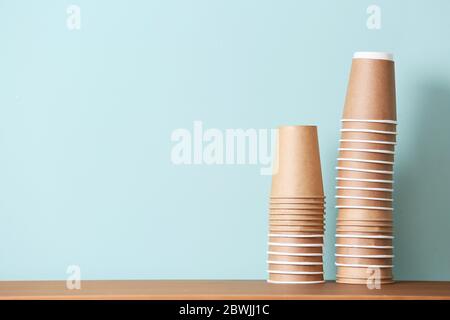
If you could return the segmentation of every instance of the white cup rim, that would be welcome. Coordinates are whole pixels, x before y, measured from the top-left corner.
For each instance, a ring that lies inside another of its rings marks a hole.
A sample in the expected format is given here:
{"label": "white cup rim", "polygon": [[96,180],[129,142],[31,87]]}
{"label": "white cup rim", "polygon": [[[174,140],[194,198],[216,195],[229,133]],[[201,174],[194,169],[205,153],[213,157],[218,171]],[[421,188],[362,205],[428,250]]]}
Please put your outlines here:
{"label": "white cup rim", "polygon": [[338,148],[338,151],[342,151],[357,152],[376,153],[384,154],[395,155],[395,151],[379,149],[371,149],[353,148],[340,148],[342,147]]}
{"label": "white cup rim", "polygon": [[397,135],[397,132],[395,131],[374,130],[371,129],[340,129],[341,132],[356,132],[367,133],[382,134],[393,135]]}
{"label": "white cup rim", "polygon": [[336,266],[341,267],[350,267],[367,268],[392,268],[395,266],[393,265],[376,265],[358,264],[349,264],[335,263]]}
{"label": "white cup rim", "polygon": [[396,126],[397,122],[396,120],[380,119],[348,119],[343,118],[345,119],[341,119],[341,122],[360,122],[375,123],[394,124],[395,124]]}
{"label": "white cup rim", "polygon": [[337,158],[338,161],[348,161],[357,162],[370,163],[386,165],[394,165],[394,162],[389,161],[377,160],[358,159],[356,158]]}
{"label": "white cup rim", "polygon": [[335,236],[338,238],[353,238],[372,239],[391,239],[395,238],[393,236],[381,235],[371,235],[369,236],[365,235],[361,235],[343,234],[336,234]]}
{"label": "white cup rim", "polygon": [[397,142],[388,141],[372,140],[356,139],[342,139],[338,140],[341,142],[358,143],[364,143],[377,144],[394,145],[395,147],[396,143]]}

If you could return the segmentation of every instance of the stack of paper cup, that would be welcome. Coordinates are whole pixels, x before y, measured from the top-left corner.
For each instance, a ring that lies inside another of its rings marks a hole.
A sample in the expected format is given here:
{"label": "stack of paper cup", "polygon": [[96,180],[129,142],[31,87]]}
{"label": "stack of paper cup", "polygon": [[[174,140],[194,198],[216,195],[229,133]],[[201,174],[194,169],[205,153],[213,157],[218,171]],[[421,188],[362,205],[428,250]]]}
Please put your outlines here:
{"label": "stack of paper cup", "polygon": [[278,129],[278,150],[275,161],[270,202],[270,211],[268,257],[268,282],[273,283],[296,284],[311,284],[324,282],[323,273],[323,250],[324,220],[325,199],[323,189],[317,130],[317,126],[283,126]]}
{"label": "stack of paper cup", "polygon": [[393,218],[393,170],[396,139],[396,110],[394,64],[392,54],[367,52],[354,54],[343,116],[337,170],[337,202],[338,214],[336,232],[336,250],[337,282],[352,284],[366,284],[368,278],[376,279],[382,283],[391,283],[393,279]]}

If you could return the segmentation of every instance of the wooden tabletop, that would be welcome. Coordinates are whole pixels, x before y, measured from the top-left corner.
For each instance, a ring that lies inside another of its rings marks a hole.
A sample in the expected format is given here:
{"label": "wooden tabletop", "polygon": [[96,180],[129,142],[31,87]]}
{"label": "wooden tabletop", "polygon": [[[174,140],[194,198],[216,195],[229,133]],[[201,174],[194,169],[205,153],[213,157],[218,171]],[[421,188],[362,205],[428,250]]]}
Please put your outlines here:
{"label": "wooden tabletop", "polygon": [[450,282],[398,282],[394,284],[382,285],[381,289],[369,290],[365,285],[346,285],[329,282],[323,284],[307,285],[287,285],[269,284],[261,280],[235,281],[211,281],[207,280],[195,281],[181,281],[175,280],[155,281],[151,280],[147,281],[138,280],[126,281],[82,281],[80,290],[67,290],[65,281],[0,281],[0,299],[129,299],[166,300],[263,300],[267,299],[276,300],[325,300],[336,299],[340,300],[357,299],[363,300],[374,299],[392,300],[397,299],[405,300],[410,299],[430,300],[428,299],[450,300]]}

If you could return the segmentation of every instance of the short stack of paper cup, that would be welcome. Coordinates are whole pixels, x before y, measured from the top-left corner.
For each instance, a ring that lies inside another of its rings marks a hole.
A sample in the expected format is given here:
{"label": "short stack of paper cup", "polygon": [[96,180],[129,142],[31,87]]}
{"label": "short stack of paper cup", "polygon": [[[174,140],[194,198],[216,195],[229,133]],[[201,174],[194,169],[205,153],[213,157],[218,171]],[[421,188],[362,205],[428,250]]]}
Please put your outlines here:
{"label": "short stack of paper cup", "polygon": [[312,284],[324,282],[323,273],[323,247],[325,199],[323,189],[317,130],[317,126],[284,126],[279,128],[278,133],[277,155],[275,160],[270,205],[268,256],[268,282],[272,283],[293,284]]}
{"label": "short stack of paper cup", "polygon": [[338,214],[336,232],[336,262],[337,270],[336,281],[340,283],[357,284],[367,284],[367,279],[376,279],[382,283],[393,283],[393,196],[393,167],[397,132],[394,65],[392,55],[383,53],[363,52],[354,55],[343,116],[337,170],[337,202]]}

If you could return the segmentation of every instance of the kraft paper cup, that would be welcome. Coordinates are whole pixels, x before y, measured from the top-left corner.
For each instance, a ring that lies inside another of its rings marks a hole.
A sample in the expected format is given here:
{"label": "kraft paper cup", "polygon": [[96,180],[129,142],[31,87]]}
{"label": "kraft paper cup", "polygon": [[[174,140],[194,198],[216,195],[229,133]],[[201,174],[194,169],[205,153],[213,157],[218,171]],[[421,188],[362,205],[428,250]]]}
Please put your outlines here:
{"label": "kraft paper cup", "polygon": [[393,259],[391,258],[353,258],[340,256],[336,256],[336,262],[339,264],[354,264],[361,265],[359,264],[366,265],[392,265],[393,263]]}
{"label": "kraft paper cup", "polygon": [[342,198],[337,198],[337,206],[359,206],[380,207],[388,207],[392,208],[393,202],[391,201],[383,201],[366,199],[343,198]]}
{"label": "kraft paper cup", "polygon": [[389,145],[377,143],[357,142],[353,140],[348,139],[344,139],[344,141],[341,139],[338,151],[339,150],[348,151],[356,151],[361,150],[360,152],[376,153],[385,154],[391,154],[395,155],[395,145]]}
{"label": "kraft paper cup", "polygon": [[[336,178],[337,182],[337,186],[346,187],[350,187],[363,188],[367,187],[381,189],[393,189],[393,180],[381,179],[375,179],[353,178],[349,178],[339,177],[339,176]],[[382,182],[375,182],[377,181],[384,181]]]}
{"label": "kraft paper cup", "polygon": [[383,131],[396,132],[397,130],[397,124],[393,123],[390,123],[382,122],[382,120],[378,121],[363,120],[353,119],[342,119],[341,122],[341,127],[345,129],[361,129],[378,130]]}
{"label": "kraft paper cup", "polygon": [[[384,180],[393,180],[393,176],[394,172],[392,171],[376,170],[365,169],[361,169],[350,167],[335,167],[338,172],[338,177],[342,178],[353,179],[361,179]],[[369,187],[373,188],[376,186],[371,186]]]}
{"label": "kraft paper cup", "polygon": [[269,270],[278,271],[299,272],[323,272],[323,265],[293,265],[273,264],[269,264],[268,267]]}
{"label": "kraft paper cup", "polygon": [[315,205],[317,204],[322,205],[326,203],[326,202],[325,198],[270,198],[270,204],[311,204]]}
{"label": "kraft paper cup", "polygon": [[388,236],[392,236],[394,232],[390,231],[348,231],[347,229],[343,230],[341,228],[337,228],[337,232],[342,233],[344,233],[350,235],[366,235],[370,236],[373,235]]}
{"label": "kraft paper cup", "polygon": [[295,247],[279,245],[269,245],[268,247],[268,251],[273,252],[278,252],[296,254],[323,254],[323,246],[317,247]]}
{"label": "kraft paper cup", "polygon": [[289,215],[314,215],[324,215],[324,209],[270,209],[270,214],[276,215],[280,215],[284,214]]}
{"label": "kraft paper cup", "polygon": [[336,225],[339,226],[353,226],[368,227],[372,226],[373,227],[393,227],[393,222],[391,221],[381,222],[383,221],[374,221],[354,220],[350,221],[346,220],[342,221],[338,219]]}
{"label": "kraft paper cup", "polygon": [[278,204],[270,203],[269,208],[272,209],[311,209],[324,210],[325,208],[324,204],[291,204],[282,204],[276,203]]}
{"label": "kraft paper cup", "polygon": [[358,209],[359,210],[351,209],[340,209],[338,213],[338,220],[352,220],[385,221],[393,221],[393,215],[391,211],[378,210],[374,210]]}
{"label": "kraft paper cup", "polygon": [[304,272],[286,271],[281,271],[267,270],[268,273],[279,274],[288,274],[305,275],[323,275],[323,272]]}
{"label": "kraft paper cup", "polygon": [[341,139],[349,139],[368,140],[381,141],[392,142],[396,142],[397,138],[397,135],[393,134],[387,134],[379,133],[380,131],[371,130],[345,129],[341,129]]}
{"label": "kraft paper cup", "polygon": [[271,226],[270,225],[269,230],[271,233],[276,232],[317,232],[322,233],[326,230],[325,229],[324,227],[310,227],[304,226],[306,227],[300,226]]}
{"label": "kraft paper cup", "polygon": [[386,249],[368,248],[364,248],[344,247],[336,247],[336,252],[337,254],[348,255],[353,255],[368,256],[372,255],[373,256],[386,256],[393,255],[393,249]]}
{"label": "kraft paper cup", "polygon": [[270,243],[274,243],[278,242],[280,243],[295,244],[315,244],[313,243],[319,244],[323,244],[323,237],[308,238],[304,238],[284,237],[269,237],[269,241]]}
{"label": "kraft paper cup", "polygon": [[284,220],[299,221],[324,221],[325,217],[322,215],[311,215],[291,214],[293,215],[285,214],[270,214],[269,216],[269,220],[272,221]]}
{"label": "kraft paper cup", "polygon": [[299,282],[299,284],[306,284],[309,282],[315,282],[313,283],[319,282],[323,282],[323,274],[316,275],[312,274],[308,275],[290,274],[269,273],[269,281],[290,282]]}
{"label": "kraft paper cup", "polygon": [[390,162],[394,162],[395,156],[395,154],[381,153],[369,152],[363,151],[359,151],[355,150],[338,150],[338,157],[341,158],[350,158],[366,160],[379,161]]}
{"label": "kraft paper cup", "polygon": [[[374,281],[372,278],[368,279],[358,279],[350,278],[336,277],[336,283],[348,284],[363,285],[367,285],[368,283],[372,283],[372,285]],[[377,282],[381,285],[394,283],[395,282],[391,279],[379,279]]]}
{"label": "kraft paper cup", "polygon": [[280,197],[324,197],[322,178],[319,149],[317,130],[317,126],[281,126],[278,131],[278,145],[274,168],[276,168],[272,180],[272,184],[271,197],[275,198]]}
{"label": "kraft paper cup", "polygon": [[350,196],[355,197],[374,198],[389,199],[393,199],[393,195],[392,192],[388,191],[378,191],[373,188],[358,188],[340,187],[336,186],[336,190],[338,198],[339,197],[346,196],[346,197]]}
{"label": "kraft paper cup", "polygon": [[367,279],[374,276],[374,272],[376,269],[379,273],[381,279],[392,279],[393,275],[392,268],[381,268],[375,269],[377,268],[355,267],[337,267],[337,276],[340,278],[364,279]]}
{"label": "kraft paper cup", "polygon": [[322,231],[280,231],[268,231],[272,234],[283,234],[291,236],[308,235],[308,236],[311,235],[324,234],[324,232]]}
{"label": "kraft paper cup", "polygon": [[365,59],[353,58],[352,63],[342,119],[391,120],[397,120],[396,111],[395,74],[393,60],[387,60],[364,58]]}
{"label": "kraft paper cup", "polygon": [[271,226],[289,226],[316,227],[324,227],[325,223],[322,221],[297,221],[283,220],[279,220],[277,221],[270,221],[269,224]]}
{"label": "kraft paper cup", "polygon": [[338,158],[338,167],[343,167],[361,169],[365,169],[383,171],[393,171],[394,169],[394,164],[389,164],[389,162],[383,163],[382,161],[381,163],[377,162],[371,162],[361,161],[360,159],[344,158]]}
{"label": "kraft paper cup", "polygon": [[281,255],[273,255],[269,254],[268,256],[268,260],[270,261],[274,261],[301,262],[314,262],[321,263],[322,261],[322,256],[301,256]]}

